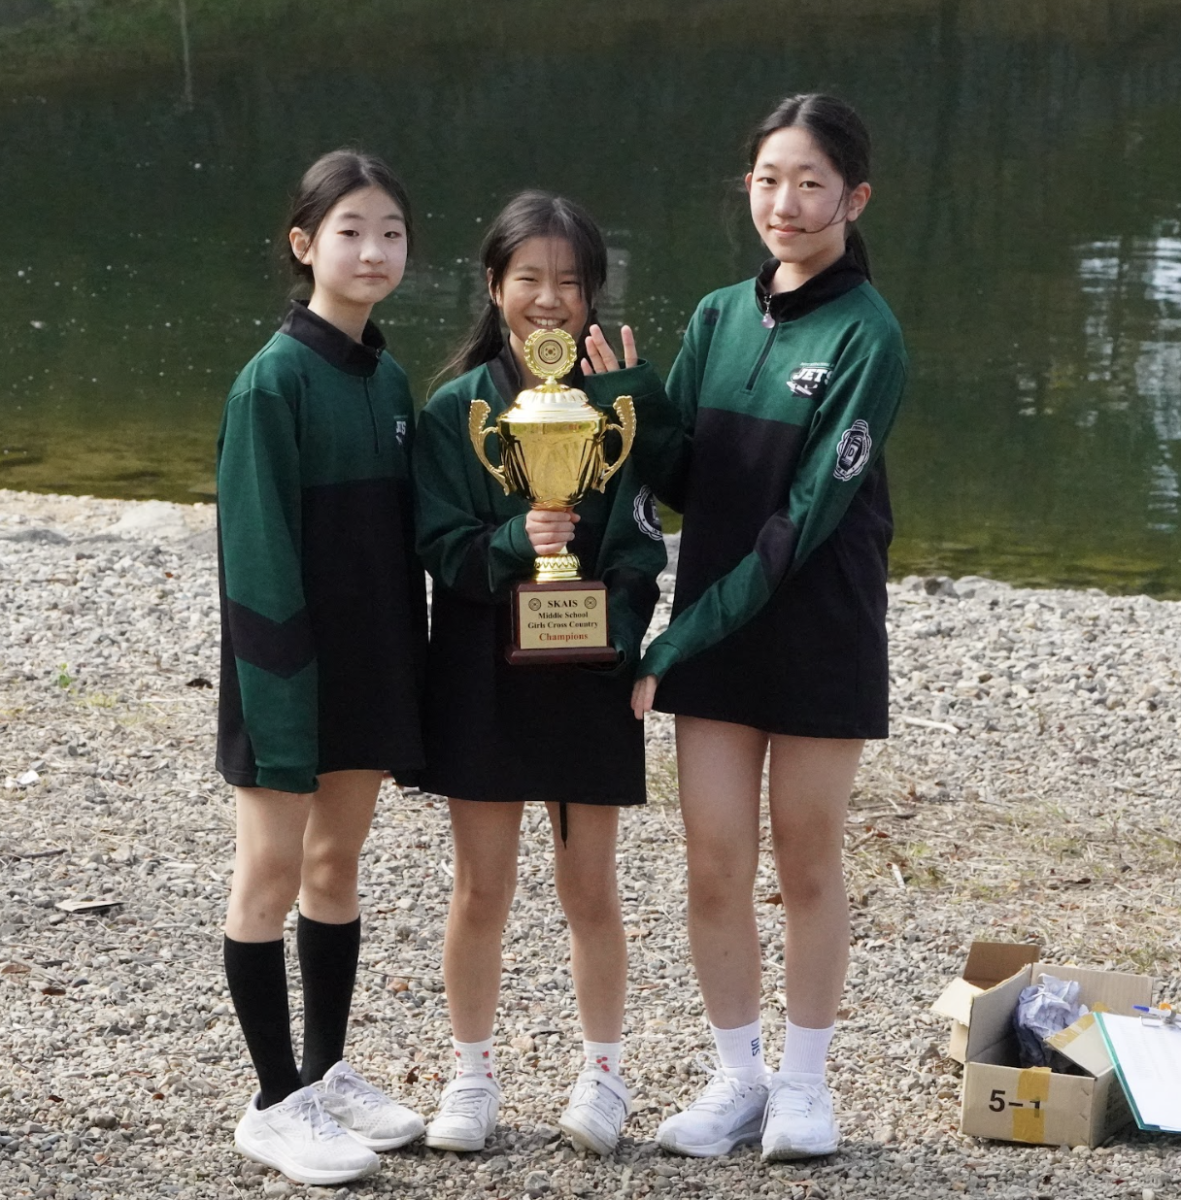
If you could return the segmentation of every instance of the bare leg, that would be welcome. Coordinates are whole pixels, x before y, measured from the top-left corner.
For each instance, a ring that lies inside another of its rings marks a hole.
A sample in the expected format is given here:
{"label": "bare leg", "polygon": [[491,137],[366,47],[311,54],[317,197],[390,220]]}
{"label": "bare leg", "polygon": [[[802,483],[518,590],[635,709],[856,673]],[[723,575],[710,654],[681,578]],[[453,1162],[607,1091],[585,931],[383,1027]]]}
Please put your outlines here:
{"label": "bare leg", "polygon": [[753,891],[759,853],[759,817],[762,770],[768,735],[745,726],[682,716],[676,720],[681,809],[686,831],[689,886],[688,929],[692,956],[709,1019],[714,1026],[731,1030],[755,1021],[759,1015],[761,953],[754,912]]}
{"label": "bare leg", "polygon": [[501,971],[502,936],[516,886],[519,831],[524,804],[519,802],[486,802],[449,800],[454,847],[455,879],[444,944],[443,971],[453,1036],[460,1042],[476,1042],[491,1038],[499,995]]}
{"label": "bare leg", "polygon": [[847,804],[863,746],[863,741],[771,736],[770,809],[774,849],[786,920],[785,977],[788,1017],[794,1025],[818,1029],[833,1025],[846,975],[849,950],[849,917],[842,863],[842,850]]}
{"label": "bare leg", "polygon": [[236,812],[236,854],[225,929],[226,935],[237,942],[269,942],[281,938],[285,918],[299,891],[304,835],[312,803],[312,794],[295,794],[260,788],[235,788]]}
{"label": "bare leg", "polygon": [[320,788],[312,797],[311,808],[303,838],[303,861],[299,897],[301,914],[313,920],[329,924],[345,924],[356,919],[359,912],[357,889],[359,856],[369,832],[382,777],[378,771],[350,770],[324,774],[319,778]]}
{"label": "bare leg", "polygon": [[568,840],[565,846],[560,842],[558,805],[548,804],[554,834],[556,890],[570,929],[572,970],[584,1037],[590,1041],[614,1043],[622,1037],[627,970],[627,952],[619,901],[615,859],[618,810],[615,806],[576,804],[568,806]]}

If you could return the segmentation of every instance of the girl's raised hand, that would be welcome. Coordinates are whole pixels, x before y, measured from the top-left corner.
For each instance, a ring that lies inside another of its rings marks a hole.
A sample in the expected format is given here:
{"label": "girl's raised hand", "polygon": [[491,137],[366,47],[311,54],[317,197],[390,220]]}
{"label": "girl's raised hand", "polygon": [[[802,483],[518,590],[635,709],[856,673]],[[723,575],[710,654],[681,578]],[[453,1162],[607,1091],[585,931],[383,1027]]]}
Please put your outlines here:
{"label": "girl's raised hand", "polygon": [[574,523],[580,519],[578,515],[569,510],[553,510],[531,509],[526,516],[525,528],[536,555],[552,555],[561,553],[574,535]]}
{"label": "girl's raised hand", "polygon": [[[583,374],[601,374],[619,369],[621,364],[599,325],[591,325],[586,340],[586,355],[582,362]],[[624,353],[624,366],[628,368],[636,366],[639,360],[633,330],[624,324],[621,328],[621,337]]]}
{"label": "girl's raised hand", "polygon": [[658,681],[657,675],[646,675],[636,680],[633,689],[631,700],[631,706],[636,719],[642,720],[645,714],[652,709]]}

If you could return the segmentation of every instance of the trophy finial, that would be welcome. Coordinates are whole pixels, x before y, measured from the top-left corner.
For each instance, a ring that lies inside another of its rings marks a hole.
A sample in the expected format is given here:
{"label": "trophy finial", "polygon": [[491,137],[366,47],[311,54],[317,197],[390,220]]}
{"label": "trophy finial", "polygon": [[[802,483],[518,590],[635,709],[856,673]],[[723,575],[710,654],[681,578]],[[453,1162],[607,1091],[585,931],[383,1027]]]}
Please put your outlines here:
{"label": "trophy finial", "polygon": [[526,368],[537,378],[550,385],[570,373],[577,359],[577,346],[573,337],[562,328],[536,330],[524,341],[523,354]]}

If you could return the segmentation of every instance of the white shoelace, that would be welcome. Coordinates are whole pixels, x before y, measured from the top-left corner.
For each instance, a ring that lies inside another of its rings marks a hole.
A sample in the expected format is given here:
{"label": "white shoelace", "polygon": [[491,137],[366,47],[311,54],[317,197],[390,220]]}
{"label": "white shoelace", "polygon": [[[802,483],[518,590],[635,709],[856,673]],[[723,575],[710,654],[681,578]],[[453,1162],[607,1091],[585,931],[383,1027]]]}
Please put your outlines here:
{"label": "white shoelace", "polygon": [[594,1089],[590,1103],[601,1107],[605,1104],[613,1117],[622,1111],[626,1116],[626,1106],[620,1096],[609,1087],[602,1084],[597,1080],[589,1080],[585,1082],[594,1085]]}
{"label": "white shoelace", "polygon": [[345,1131],[323,1107],[319,1093],[309,1092],[300,1101],[296,1109],[296,1115],[310,1124],[314,1133],[324,1140],[346,1135]]}
{"label": "white shoelace", "polygon": [[704,1057],[699,1057],[695,1063],[702,1069],[712,1073],[704,1092],[688,1107],[721,1114],[735,1105],[752,1085],[727,1075],[716,1062]]}
{"label": "white shoelace", "polygon": [[444,1113],[470,1117],[479,1116],[481,1108],[486,1102],[484,1098],[490,1094],[489,1090],[479,1087],[457,1089],[445,1097],[442,1106]]}
{"label": "white shoelace", "polygon": [[385,1098],[378,1090],[351,1070],[338,1072],[333,1081],[334,1087],[338,1086],[339,1090],[358,1102],[364,1107],[371,1109],[377,1109],[381,1106]]}
{"label": "white shoelace", "polygon": [[818,1095],[815,1087],[804,1084],[798,1084],[791,1086],[781,1086],[773,1089],[769,1101],[769,1118],[782,1115],[788,1115],[805,1117],[809,1115]]}

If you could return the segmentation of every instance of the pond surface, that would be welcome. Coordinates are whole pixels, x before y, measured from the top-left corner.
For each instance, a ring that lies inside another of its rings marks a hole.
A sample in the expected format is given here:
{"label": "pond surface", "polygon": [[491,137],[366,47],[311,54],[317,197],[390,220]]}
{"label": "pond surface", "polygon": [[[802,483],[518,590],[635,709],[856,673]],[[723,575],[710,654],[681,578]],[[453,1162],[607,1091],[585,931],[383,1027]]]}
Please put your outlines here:
{"label": "pond surface", "polygon": [[737,191],[746,131],[785,93],[822,87],[851,99],[875,136],[874,196],[864,222],[878,285],[902,321],[913,363],[905,407],[888,452],[897,523],[893,569],[986,574],[1021,582],[1085,585],[1181,597],[1181,3],[1165,0],[1025,4],[1003,0],[937,0],[585,4],[411,2],[230,6],[189,0],[187,80],[176,13],[123,37],[109,31],[101,53],[0,76],[0,320],[0,486],[129,497],[208,498],[212,487],[213,442],[227,385],[282,317],[286,284],[271,249],[292,183],[318,153],[347,142],[371,148],[393,162],[410,187],[422,236],[413,271],[377,315],[420,394],[484,297],[474,261],[484,224],[517,189],[540,185],[581,199],[607,231],[613,265],[605,316],[637,325],[643,352],[667,369],[687,317],[703,292],[754,273],[762,255]]}

